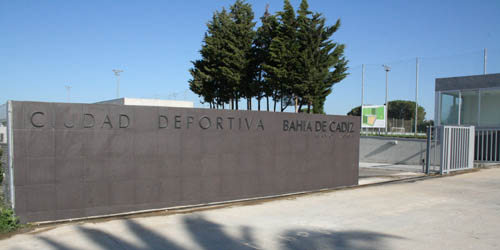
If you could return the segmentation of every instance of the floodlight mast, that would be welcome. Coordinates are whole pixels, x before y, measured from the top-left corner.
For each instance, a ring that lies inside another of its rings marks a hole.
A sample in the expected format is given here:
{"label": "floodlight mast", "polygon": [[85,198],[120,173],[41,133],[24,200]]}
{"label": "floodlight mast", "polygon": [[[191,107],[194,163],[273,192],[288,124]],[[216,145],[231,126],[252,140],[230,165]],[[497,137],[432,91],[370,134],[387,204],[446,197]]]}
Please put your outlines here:
{"label": "floodlight mast", "polygon": [[124,71],[119,69],[114,69],[112,70],[114,73],[116,77],[117,75],[117,88],[116,92],[117,94],[117,98],[120,98],[119,93],[120,76],[120,72],[121,73]]}
{"label": "floodlight mast", "polygon": [[68,85],[65,85],[65,88],[67,92],[67,101],[69,104],[70,100],[70,92],[72,87]]}
{"label": "floodlight mast", "polygon": [[385,133],[387,136],[388,128],[388,111],[389,107],[388,100],[388,73],[391,69],[390,67],[384,64],[383,66],[386,73],[386,86],[385,103],[386,107],[384,108],[386,109],[385,114]]}

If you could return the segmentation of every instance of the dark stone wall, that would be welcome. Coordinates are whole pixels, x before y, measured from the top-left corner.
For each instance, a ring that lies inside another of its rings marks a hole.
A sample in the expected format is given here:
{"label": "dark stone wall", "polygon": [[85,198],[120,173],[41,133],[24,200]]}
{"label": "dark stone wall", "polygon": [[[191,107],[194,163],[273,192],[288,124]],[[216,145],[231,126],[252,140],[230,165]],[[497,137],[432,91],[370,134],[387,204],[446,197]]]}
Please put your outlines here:
{"label": "dark stone wall", "polygon": [[359,130],[359,117],[200,109],[128,106],[101,104],[78,104],[23,102],[13,102],[15,211],[22,221],[27,222],[74,218],[177,206],[199,204],[345,186],[356,185],[358,180]]}

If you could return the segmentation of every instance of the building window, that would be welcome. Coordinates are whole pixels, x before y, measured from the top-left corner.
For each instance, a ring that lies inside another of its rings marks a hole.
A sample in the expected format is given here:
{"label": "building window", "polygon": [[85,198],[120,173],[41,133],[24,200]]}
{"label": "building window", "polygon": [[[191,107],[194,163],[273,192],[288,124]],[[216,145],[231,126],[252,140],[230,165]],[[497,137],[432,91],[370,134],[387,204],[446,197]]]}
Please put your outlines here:
{"label": "building window", "polygon": [[487,127],[492,126],[500,126],[500,89],[490,89],[488,90],[481,90],[480,105],[480,120],[479,125]]}
{"label": "building window", "polygon": [[0,142],[4,142],[4,134],[0,133]]}
{"label": "building window", "polygon": [[461,94],[460,117],[460,125],[479,125],[477,124],[478,118],[478,114],[479,96],[478,91],[474,90],[470,90],[466,91],[462,91]]}
{"label": "building window", "polygon": [[459,92],[443,92],[441,95],[440,114],[441,114],[440,118],[441,118],[440,124],[445,125],[456,125],[458,124],[459,102]]}

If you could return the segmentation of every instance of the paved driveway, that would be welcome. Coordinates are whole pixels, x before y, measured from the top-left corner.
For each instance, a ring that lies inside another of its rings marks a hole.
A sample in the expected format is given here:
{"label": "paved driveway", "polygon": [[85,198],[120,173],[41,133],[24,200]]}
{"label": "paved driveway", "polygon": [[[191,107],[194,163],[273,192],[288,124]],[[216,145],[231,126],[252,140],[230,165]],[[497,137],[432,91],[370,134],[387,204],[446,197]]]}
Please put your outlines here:
{"label": "paved driveway", "polygon": [[43,228],[33,232],[21,234],[0,241],[0,249],[500,249],[500,167],[459,175],[440,178],[434,178],[413,182],[389,184],[312,194],[250,205],[236,206],[191,213],[113,220],[102,222],[90,222],[62,225],[52,228]]}

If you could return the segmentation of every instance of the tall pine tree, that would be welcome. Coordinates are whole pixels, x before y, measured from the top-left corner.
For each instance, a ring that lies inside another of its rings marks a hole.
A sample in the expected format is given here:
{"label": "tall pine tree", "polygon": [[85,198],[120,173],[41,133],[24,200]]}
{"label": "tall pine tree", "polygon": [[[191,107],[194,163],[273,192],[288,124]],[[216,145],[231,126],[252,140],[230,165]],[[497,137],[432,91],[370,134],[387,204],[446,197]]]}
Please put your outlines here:
{"label": "tall pine tree", "polygon": [[230,21],[227,11],[224,9],[220,12],[214,12],[212,20],[207,23],[207,31],[204,36],[203,43],[200,52],[202,59],[192,62],[194,67],[190,69],[192,79],[189,81],[191,90],[203,98],[204,102],[209,102],[213,108],[217,107],[228,101],[231,96],[230,82],[224,73],[224,68],[227,64],[224,60],[224,55],[228,53],[224,42],[227,38],[227,27]]}
{"label": "tall pine tree", "polygon": [[273,79],[267,76],[263,66],[270,63],[270,48],[273,38],[277,36],[278,22],[276,16],[272,15],[268,12],[268,4],[264,14],[261,18],[261,26],[257,30],[256,36],[253,44],[252,63],[254,71],[254,77],[256,84],[256,98],[258,102],[258,110],[261,110],[261,99],[265,97],[266,99],[266,106],[268,112],[269,110],[269,98],[273,96],[273,90],[271,80]]}
{"label": "tall pine tree", "polygon": [[337,31],[340,26],[340,19],[332,26],[325,25],[326,19],[319,13],[313,13],[308,10],[308,5],[307,0],[302,0],[298,13],[298,34],[298,38],[300,45],[298,56],[300,81],[295,88],[296,95],[300,98],[299,111],[304,103],[308,107],[307,112],[310,112],[312,107],[314,113],[323,113],[323,108],[326,98],[331,92],[332,86],[339,82],[347,76],[347,61],[344,56],[344,45],[333,42],[330,38]]}
{"label": "tall pine tree", "polygon": [[297,56],[299,49],[299,44],[297,40],[297,22],[294,10],[289,0],[285,0],[284,3],[283,11],[278,12],[278,16],[279,24],[277,34],[272,40],[269,51],[270,61],[263,65],[266,72],[266,76],[273,89],[274,111],[276,111],[276,104],[279,100],[281,106],[280,110],[283,111],[288,106],[289,102],[292,98],[294,85],[297,83],[298,79],[296,70],[298,65]]}
{"label": "tall pine tree", "polygon": [[194,67],[189,70],[193,78],[189,81],[190,89],[213,107],[218,107],[233,100],[238,110],[238,102],[241,97],[247,99],[247,109],[252,109],[251,99],[256,97],[260,111],[260,101],[265,96],[267,100],[267,110],[269,110],[269,96],[274,100],[274,112],[278,101],[281,105],[280,111],[283,112],[292,101],[298,102],[300,111],[303,105],[307,105],[307,112],[322,113],[325,100],[332,91],[332,86],[346,77],[347,61],[344,56],[344,45],[333,42],[331,38],[340,26],[340,19],[332,26],[326,25],[326,20],[321,14],[310,12],[307,0],[302,0],[296,14],[289,0],[284,0],[283,10],[272,16],[267,11],[261,19],[262,25],[255,33],[253,20],[254,15],[250,5],[242,0],[237,0],[230,8],[229,13],[224,9],[220,12],[215,12],[212,19],[208,24],[200,52],[202,59],[192,62]]}
{"label": "tall pine tree", "polygon": [[252,68],[256,67],[252,63],[252,45],[255,35],[254,27],[256,23],[253,21],[254,15],[251,5],[242,0],[237,0],[230,8],[230,15],[231,20],[228,31],[231,33],[227,40],[227,45],[232,53],[225,55],[230,67],[226,67],[228,75],[232,80],[232,86],[234,94],[234,98],[238,101],[241,96],[247,99],[247,109],[251,109],[251,100],[254,95],[255,97],[256,88],[254,80],[253,82],[255,70]]}
{"label": "tall pine tree", "polygon": [[238,110],[238,101],[241,96],[250,100],[254,94],[253,81],[250,61],[252,44],[255,34],[254,28],[255,24],[253,21],[254,15],[251,6],[242,0],[237,0],[230,8],[230,13],[224,9],[219,12],[215,12],[211,20],[207,25],[207,31],[204,36],[203,43],[200,53],[202,58],[200,60],[192,62],[194,67],[190,69],[192,79],[189,81],[191,90],[203,98],[204,102],[214,103],[213,107],[218,107],[233,100],[236,104]]}

